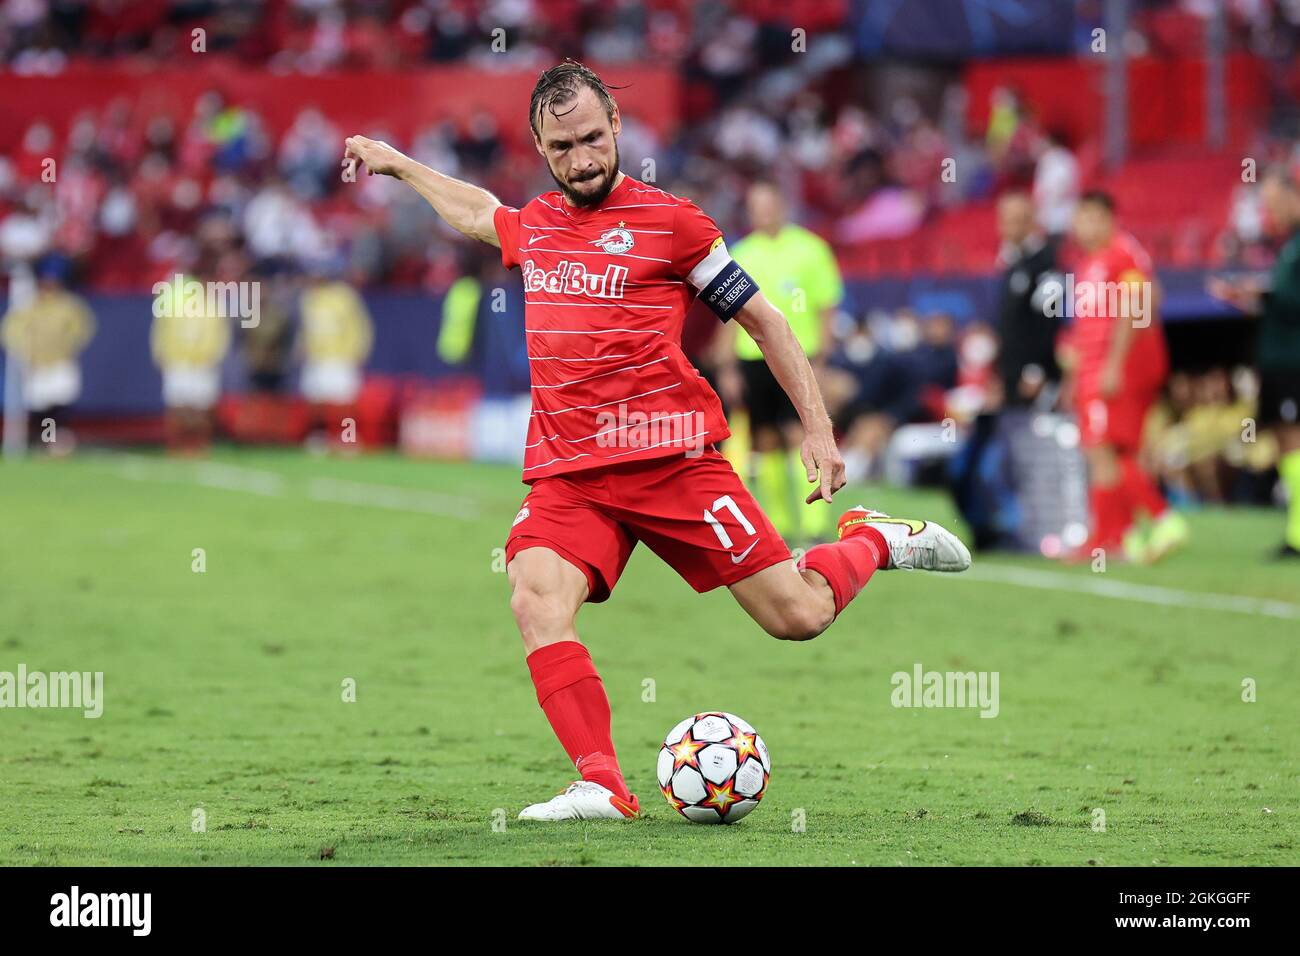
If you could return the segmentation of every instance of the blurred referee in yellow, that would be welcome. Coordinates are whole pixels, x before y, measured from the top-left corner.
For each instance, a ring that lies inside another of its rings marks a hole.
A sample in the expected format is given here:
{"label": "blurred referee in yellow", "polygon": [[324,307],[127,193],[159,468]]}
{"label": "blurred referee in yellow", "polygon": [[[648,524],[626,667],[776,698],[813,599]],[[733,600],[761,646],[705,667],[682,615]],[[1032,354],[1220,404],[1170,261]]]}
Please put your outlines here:
{"label": "blurred referee in yellow", "polygon": [[[827,501],[806,504],[801,481],[806,471],[799,457],[804,432],[796,411],[768,367],[756,342],[735,323],[726,323],[720,345],[719,386],[730,410],[743,406],[748,414],[752,453],[746,463],[729,448],[728,455],[753,488],[780,535],[801,545],[826,537],[833,526],[833,516]],[[784,315],[819,376],[832,345],[832,319],[843,296],[842,279],[830,246],[816,234],[790,221],[783,193],[773,181],[761,180],[751,185],[745,201],[752,232],[730,248],[734,259],[747,270],[767,297]]]}

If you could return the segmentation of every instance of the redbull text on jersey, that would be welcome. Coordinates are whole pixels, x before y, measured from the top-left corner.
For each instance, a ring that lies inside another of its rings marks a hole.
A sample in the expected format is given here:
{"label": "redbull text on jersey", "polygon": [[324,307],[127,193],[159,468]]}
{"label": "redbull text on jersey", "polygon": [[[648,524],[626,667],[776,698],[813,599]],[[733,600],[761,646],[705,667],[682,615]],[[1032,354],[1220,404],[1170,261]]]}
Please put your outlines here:
{"label": "redbull text on jersey", "polygon": [[582,263],[561,260],[553,270],[545,271],[529,259],[522,262],[522,274],[525,291],[613,298],[623,298],[625,285],[629,270],[625,266],[607,265],[603,273],[590,273]]}

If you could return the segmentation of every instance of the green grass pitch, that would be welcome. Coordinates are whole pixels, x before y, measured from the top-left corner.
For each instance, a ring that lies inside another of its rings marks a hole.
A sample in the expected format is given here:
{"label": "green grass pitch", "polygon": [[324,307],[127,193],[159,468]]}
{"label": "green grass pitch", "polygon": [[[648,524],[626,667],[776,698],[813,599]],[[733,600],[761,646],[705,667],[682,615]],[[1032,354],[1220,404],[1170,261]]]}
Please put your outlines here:
{"label": "green grass pitch", "polygon": [[[578,626],[605,678],[622,765],[646,812],[634,823],[520,824],[521,805],[551,796],[573,776],[537,705],[511,617],[498,553],[524,492],[512,467],[410,462],[383,454],[342,460],[281,452],[224,452],[206,464],[145,456],[94,455],[0,465],[0,671],[104,671],[106,705],[99,720],[69,710],[0,709],[0,864],[485,864],[1190,865],[1300,863],[1300,571],[1261,560],[1281,531],[1276,512],[1196,513],[1192,546],[1160,567],[1061,568],[1028,558],[980,558],[968,576],[881,573],[827,634],[806,645],[772,641],[752,625],[724,590],[700,597],[642,548],[608,604],[584,608]],[[773,778],[761,806],[735,827],[704,827],[684,822],[658,795],[653,770],[660,739],[682,717],[705,708],[736,711],[762,732],[773,754]],[[892,673],[926,669],[999,672],[1001,712],[892,707]],[[940,494],[886,489],[847,489],[843,501],[955,523],[953,508]],[[1242,701],[1244,678],[1257,682],[1256,702]],[[343,701],[347,679],[355,682],[356,702]],[[201,547],[207,570],[192,570]]]}

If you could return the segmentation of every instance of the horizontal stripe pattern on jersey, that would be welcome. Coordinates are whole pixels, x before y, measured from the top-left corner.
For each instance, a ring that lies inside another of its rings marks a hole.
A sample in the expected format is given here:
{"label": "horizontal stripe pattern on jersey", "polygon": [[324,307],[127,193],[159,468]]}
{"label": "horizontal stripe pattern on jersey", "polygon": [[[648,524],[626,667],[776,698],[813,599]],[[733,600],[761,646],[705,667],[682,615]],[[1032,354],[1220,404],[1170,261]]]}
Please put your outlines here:
{"label": "horizontal stripe pattern on jersey", "polygon": [[698,291],[731,261],[717,226],[695,204],[625,176],[600,205],[586,210],[567,205],[559,191],[541,195],[520,209],[500,206],[494,215],[504,266],[520,269],[524,293],[526,338],[531,376],[532,408],[525,451],[523,481],[631,461],[700,452],[729,434],[718,398],[680,349],[685,314]]}

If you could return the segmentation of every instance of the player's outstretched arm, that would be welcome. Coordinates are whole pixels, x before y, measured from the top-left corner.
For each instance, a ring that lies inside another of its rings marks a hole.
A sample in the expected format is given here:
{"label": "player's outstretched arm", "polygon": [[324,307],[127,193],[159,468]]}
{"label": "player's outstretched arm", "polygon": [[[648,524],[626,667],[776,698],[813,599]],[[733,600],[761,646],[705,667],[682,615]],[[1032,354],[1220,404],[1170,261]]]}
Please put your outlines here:
{"label": "player's outstretched arm", "polygon": [[799,414],[805,435],[801,455],[810,482],[820,479],[819,486],[805,499],[810,503],[818,498],[828,501],[846,482],[845,467],[834,439],[833,429],[814,374],[806,355],[783,314],[760,293],[756,292],[734,318],[750,335],[758,345],[769,367]]}
{"label": "player's outstretched arm", "polygon": [[500,243],[494,223],[494,212],[501,204],[489,191],[445,175],[421,164],[386,143],[355,135],[347,139],[345,145],[345,159],[366,166],[369,175],[388,175],[405,182],[417,191],[449,225],[466,236],[499,247]]}

